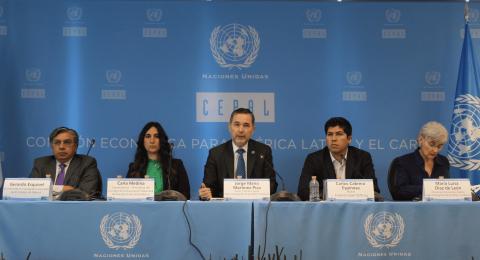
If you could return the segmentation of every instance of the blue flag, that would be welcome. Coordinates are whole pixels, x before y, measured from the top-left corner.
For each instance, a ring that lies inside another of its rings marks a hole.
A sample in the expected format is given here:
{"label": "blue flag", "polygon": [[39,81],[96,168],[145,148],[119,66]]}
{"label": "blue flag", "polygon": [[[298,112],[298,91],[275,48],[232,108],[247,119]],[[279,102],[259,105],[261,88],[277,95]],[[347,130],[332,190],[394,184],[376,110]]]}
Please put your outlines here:
{"label": "blue flag", "polygon": [[479,95],[480,91],[480,81],[477,58],[474,52],[468,22],[465,25],[464,39],[460,61],[453,112],[448,147],[448,158],[452,167],[451,176],[457,178],[469,178],[473,185],[480,184],[480,99]]}

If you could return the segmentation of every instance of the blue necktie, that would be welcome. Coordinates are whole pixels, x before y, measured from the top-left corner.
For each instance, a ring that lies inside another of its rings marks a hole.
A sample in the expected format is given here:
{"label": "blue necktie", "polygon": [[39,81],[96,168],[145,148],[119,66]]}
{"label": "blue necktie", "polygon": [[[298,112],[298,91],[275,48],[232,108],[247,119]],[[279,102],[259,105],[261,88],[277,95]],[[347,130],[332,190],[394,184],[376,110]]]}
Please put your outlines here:
{"label": "blue necktie", "polygon": [[62,163],[59,167],[60,167],[60,172],[57,177],[55,184],[58,185],[62,185],[64,184],[65,170],[66,165]]}
{"label": "blue necktie", "polygon": [[237,163],[237,167],[236,174],[237,178],[245,178],[245,172],[246,174],[245,167],[245,161],[243,157],[243,152],[244,154],[245,150],[241,148],[237,150],[237,152],[239,155]]}

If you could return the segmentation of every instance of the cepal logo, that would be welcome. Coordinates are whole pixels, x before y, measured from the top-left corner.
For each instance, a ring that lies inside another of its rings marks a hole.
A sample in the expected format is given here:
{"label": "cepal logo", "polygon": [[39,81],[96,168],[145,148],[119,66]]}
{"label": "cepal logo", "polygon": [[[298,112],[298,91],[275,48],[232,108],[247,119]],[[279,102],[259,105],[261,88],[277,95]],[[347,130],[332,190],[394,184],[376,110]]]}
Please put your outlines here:
{"label": "cepal logo", "polygon": [[400,21],[401,15],[401,11],[397,9],[390,8],[385,11],[385,16],[386,20],[390,23],[398,23]]}
{"label": "cepal logo", "polygon": [[322,13],[321,9],[307,9],[306,12],[306,17],[308,21],[312,23],[316,23],[320,21],[322,17]]}
{"label": "cepal logo", "polygon": [[70,21],[79,21],[82,17],[82,12],[83,12],[82,8],[78,7],[71,7],[67,8],[67,16]]}
{"label": "cepal logo", "polygon": [[107,214],[102,218],[100,226],[100,232],[105,243],[109,248],[118,250],[119,249],[123,249],[125,250],[134,248],[140,239],[142,230],[141,220],[135,215],[122,212],[117,212],[111,215]]}
{"label": "cepal logo", "polygon": [[38,68],[29,68],[25,70],[25,76],[26,80],[32,82],[36,82],[40,80],[42,74],[40,69]]}
{"label": "cepal logo", "polygon": [[162,18],[163,13],[161,9],[147,9],[146,12],[146,17],[148,21],[153,22],[159,22]]}
{"label": "cepal logo", "polygon": [[478,9],[470,8],[468,14],[469,22],[475,23],[478,22],[480,14],[480,13]]}
{"label": "cepal logo", "polygon": [[116,84],[120,82],[122,77],[122,75],[121,71],[113,69],[111,70],[107,70],[106,73],[106,79],[108,83],[112,84]]}
{"label": "cepal logo", "polygon": [[351,71],[346,73],[346,79],[348,83],[349,84],[355,86],[360,85],[362,80],[362,73],[358,71]]}
{"label": "cepal logo", "polygon": [[441,73],[437,71],[429,71],[425,73],[425,81],[427,84],[432,86],[439,85],[441,78]]}
{"label": "cepal logo", "polygon": [[213,57],[221,67],[230,69],[235,68],[241,69],[250,67],[256,60],[260,47],[260,39],[258,34],[254,27],[250,26],[246,26],[239,24],[233,23],[223,26],[218,26],[212,31],[210,39],[210,46]]}
{"label": "cepal logo", "polygon": [[365,220],[364,225],[364,232],[369,243],[372,247],[381,249],[382,248],[392,248],[397,246],[403,237],[405,229],[405,224],[403,218],[397,213],[392,213],[384,211],[374,214],[369,214]]}

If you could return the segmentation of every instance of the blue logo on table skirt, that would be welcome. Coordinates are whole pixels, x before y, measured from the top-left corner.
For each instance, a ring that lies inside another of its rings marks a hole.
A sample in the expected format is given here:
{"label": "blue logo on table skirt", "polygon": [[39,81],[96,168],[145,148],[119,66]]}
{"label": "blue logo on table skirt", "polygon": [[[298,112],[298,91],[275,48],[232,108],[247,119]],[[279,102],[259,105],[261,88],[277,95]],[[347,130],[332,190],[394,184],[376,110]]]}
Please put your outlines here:
{"label": "blue logo on table skirt", "polygon": [[478,9],[470,8],[468,12],[468,16],[469,20],[470,23],[474,23],[478,22],[480,15],[480,13]]}
{"label": "blue logo on table skirt", "polygon": [[364,226],[364,231],[367,239],[371,246],[375,248],[392,248],[398,245],[403,236],[405,228],[405,224],[403,218],[397,213],[392,213],[384,211],[374,214],[369,214],[365,221]]}
{"label": "blue logo on table skirt", "polygon": [[306,12],[306,16],[308,21],[312,23],[317,23],[321,20],[322,16],[322,12],[321,9],[307,9]]}
{"label": "blue logo on table skirt", "polygon": [[163,13],[162,9],[155,9],[151,8],[146,10],[146,16],[148,21],[153,22],[159,22],[161,20]]}
{"label": "blue logo on table skirt", "polygon": [[425,73],[425,81],[427,84],[432,86],[437,85],[440,83],[441,77],[441,73],[437,71],[429,71]]}
{"label": "blue logo on table skirt", "polygon": [[38,68],[29,68],[25,70],[25,77],[27,81],[34,82],[39,81],[41,78],[42,73],[40,69]]}
{"label": "blue logo on table skirt", "polygon": [[468,170],[476,170],[480,169],[480,160],[471,160],[477,158],[480,152],[480,120],[477,115],[480,114],[480,98],[469,94],[458,96],[455,101],[454,114],[452,120],[452,125],[449,144],[449,149],[450,153],[448,157],[452,166]]}
{"label": "blue logo on table skirt", "polygon": [[397,9],[390,8],[385,11],[385,16],[386,20],[390,23],[398,23],[400,21],[401,15],[401,11]]}
{"label": "blue logo on table skirt", "polygon": [[105,76],[108,83],[112,84],[116,84],[120,82],[122,77],[122,75],[121,71],[114,69],[110,69],[112,70],[107,70]]}
{"label": "blue logo on table skirt", "polygon": [[219,65],[224,68],[233,68],[235,67],[239,69],[251,67],[250,66],[255,62],[260,48],[260,38],[255,28],[233,23],[222,27],[218,26],[212,31],[210,39],[210,47],[214,58]]}
{"label": "blue logo on table skirt", "polygon": [[357,86],[358,85],[362,82],[362,73],[359,71],[351,71],[346,73],[346,79],[349,85]]}
{"label": "blue logo on table skirt", "polygon": [[67,8],[67,16],[70,21],[78,21],[82,18],[82,14],[83,12],[82,8],[78,7],[71,7]]}
{"label": "blue logo on table skirt", "polygon": [[140,220],[137,216],[128,214],[123,212],[117,212],[110,215],[105,215],[102,219],[100,226],[100,232],[105,243],[109,248],[114,249],[131,249],[135,247],[139,240],[141,235],[142,227]]}

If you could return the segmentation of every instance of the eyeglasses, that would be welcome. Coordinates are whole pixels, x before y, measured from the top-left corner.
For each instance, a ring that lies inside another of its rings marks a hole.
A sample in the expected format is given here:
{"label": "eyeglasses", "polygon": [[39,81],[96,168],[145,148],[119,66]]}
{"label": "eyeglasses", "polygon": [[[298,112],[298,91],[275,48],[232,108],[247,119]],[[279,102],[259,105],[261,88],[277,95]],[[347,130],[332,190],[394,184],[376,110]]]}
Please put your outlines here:
{"label": "eyeglasses", "polygon": [[66,146],[72,146],[74,143],[75,142],[71,139],[67,139],[65,140],[54,140],[52,144],[57,147],[61,145],[62,143]]}

